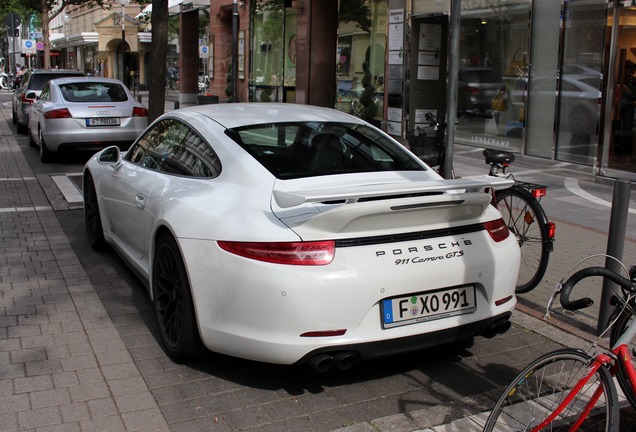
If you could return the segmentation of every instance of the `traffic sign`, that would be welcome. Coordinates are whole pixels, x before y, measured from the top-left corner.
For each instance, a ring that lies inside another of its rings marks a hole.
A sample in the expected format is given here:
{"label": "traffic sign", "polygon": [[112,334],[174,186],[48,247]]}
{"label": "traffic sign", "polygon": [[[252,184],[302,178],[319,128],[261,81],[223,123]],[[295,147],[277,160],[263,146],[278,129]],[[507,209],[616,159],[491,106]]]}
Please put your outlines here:
{"label": "traffic sign", "polygon": [[13,12],[9,12],[5,17],[5,25],[11,29],[12,33],[21,23],[21,19],[19,15]]}
{"label": "traffic sign", "polygon": [[199,53],[201,58],[208,58],[209,54],[209,50],[208,46],[204,45],[199,47]]}
{"label": "traffic sign", "polygon": [[34,54],[36,53],[36,49],[35,42],[31,40],[27,39],[22,41],[23,52],[27,54]]}

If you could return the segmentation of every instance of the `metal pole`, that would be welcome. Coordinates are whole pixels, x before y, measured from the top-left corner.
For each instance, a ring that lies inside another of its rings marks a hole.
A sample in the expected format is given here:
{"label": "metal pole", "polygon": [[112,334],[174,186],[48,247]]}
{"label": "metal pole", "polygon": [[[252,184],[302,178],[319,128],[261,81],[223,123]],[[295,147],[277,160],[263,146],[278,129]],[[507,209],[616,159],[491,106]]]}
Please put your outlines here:
{"label": "metal pole", "polygon": [[446,105],[447,109],[446,145],[444,161],[444,170],[443,174],[444,178],[449,179],[453,176],[454,139],[455,125],[457,114],[457,93],[459,62],[459,49],[461,18],[461,0],[451,0],[450,31],[449,63],[447,101]]}
{"label": "metal pole", "polygon": [[122,83],[123,81],[125,85],[126,84],[125,75],[125,67],[126,69],[125,60],[126,49],[125,32],[125,16],[124,12],[125,4],[122,3],[122,14],[121,18],[122,26],[121,33],[122,31],[122,49],[123,53],[122,54]]}
{"label": "metal pole", "polygon": [[238,63],[238,0],[233,0],[232,27],[232,77],[231,75],[232,102],[238,102],[237,91]]}
{"label": "metal pole", "polygon": [[[631,182],[626,179],[618,179],[615,181],[608,237],[607,254],[608,255],[622,261],[624,247],[624,240],[626,231],[629,208],[631,186]],[[600,335],[606,330],[609,318],[613,309],[609,302],[615,290],[617,284],[604,278],[603,283],[599,315],[597,325],[597,334]],[[606,258],[605,267],[616,272],[620,273],[621,269],[620,264],[614,259]]]}

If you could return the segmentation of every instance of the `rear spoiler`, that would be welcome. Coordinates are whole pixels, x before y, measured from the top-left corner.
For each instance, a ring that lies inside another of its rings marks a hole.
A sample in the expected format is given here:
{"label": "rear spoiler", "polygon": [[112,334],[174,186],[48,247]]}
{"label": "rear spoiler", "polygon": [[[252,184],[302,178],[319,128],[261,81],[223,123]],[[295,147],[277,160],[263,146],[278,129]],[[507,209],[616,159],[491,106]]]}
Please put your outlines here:
{"label": "rear spoiler", "polygon": [[487,188],[492,188],[498,190],[508,188],[513,185],[513,180],[484,175],[447,180],[429,180],[398,183],[393,182],[381,183],[374,183],[354,187],[348,186],[341,188],[329,188],[314,190],[302,190],[290,191],[274,190],[273,194],[277,204],[281,208],[289,208],[308,203],[343,201],[347,203],[354,203],[361,199],[376,197],[403,195],[416,193],[455,192],[476,192],[483,191]]}

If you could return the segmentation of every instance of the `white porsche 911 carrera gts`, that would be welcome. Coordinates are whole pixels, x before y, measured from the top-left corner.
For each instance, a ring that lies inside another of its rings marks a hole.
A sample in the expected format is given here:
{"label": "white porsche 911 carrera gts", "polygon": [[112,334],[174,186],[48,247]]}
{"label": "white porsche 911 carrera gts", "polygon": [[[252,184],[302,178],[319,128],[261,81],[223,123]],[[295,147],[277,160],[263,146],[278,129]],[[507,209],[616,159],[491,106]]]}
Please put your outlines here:
{"label": "white porsche 911 carrera gts", "polygon": [[111,146],[92,157],[85,166],[83,184],[88,240],[95,249],[110,244],[148,285],[166,353],[179,360],[193,359],[203,348],[237,357],[279,364],[305,363],[322,372],[334,366],[344,370],[358,361],[466,339],[479,335],[490,337],[507,330],[516,299],[514,294],[520,258],[519,247],[493,206],[488,190],[509,187],[512,181],[487,176],[444,180],[390,136],[361,120],[335,110],[304,105],[240,103],[196,106],[166,113],[147,128],[125,154]]}

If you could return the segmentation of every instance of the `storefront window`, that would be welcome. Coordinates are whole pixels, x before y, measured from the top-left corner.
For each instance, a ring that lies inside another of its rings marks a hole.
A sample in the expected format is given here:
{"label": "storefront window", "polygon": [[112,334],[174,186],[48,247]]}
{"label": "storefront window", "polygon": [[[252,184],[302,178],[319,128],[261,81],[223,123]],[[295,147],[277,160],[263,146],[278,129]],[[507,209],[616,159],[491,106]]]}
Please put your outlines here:
{"label": "storefront window", "polygon": [[565,3],[565,17],[563,29],[563,61],[558,86],[556,159],[578,163],[592,165],[599,140],[601,116],[603,57],[607,11],[607,1],[571,1]]}
{"label": "storefront window", "polygon": [[462,2],[460,45],[460,66],[458,80],[458,95],[457,106],[459,110],[469,109],[493,113],[493,119],[468,118],[456,127],[455,136],[456,142],[483,147],[501,147],[513,151],[521,151],[525,132],[525,101],[529,59],[529,14],[530,2],[526,0],[504,0],[478,1]]}
{"label": "storefront window", "polygon": [[[608,9],[608,35],[611,31],[615,38],[613,45],[617,50],[607,57],[614,61],[614,70],[612,75],[607,77],[607,89],[613,89],[613,99],[607,109],[610,113],[602,113],[603,118],[612,118],[605,125],[603,147],[600,153],[602,173],[610,177],[634,179],[636,171],[636,76],[636,28],[634,24],[636,20],[636,8],[632,7],[619,7],[618,10]],[[615,17],[617,17],[619,25],[614,34],[613,26]]]}
{"label": "storefront window", "polygon": [[297,10],[290,7],[285,0],[265,0],[252,3],[253,44],[253,58],[251,63],[252,71],[250,75],[250,100],[258,102],[283,102],[296,100],[293,95],[296,82],[296,46]]}
{"label": "storefront window", "polygon": [[377,122],[383,118],[384,106],[384,83],[387,6],[386,0],[373,1],[365,0],[341,0],[339,7],[339,19],[336,76],[337,83],[336,90],[336,109],[353,114],[368,121]]}

